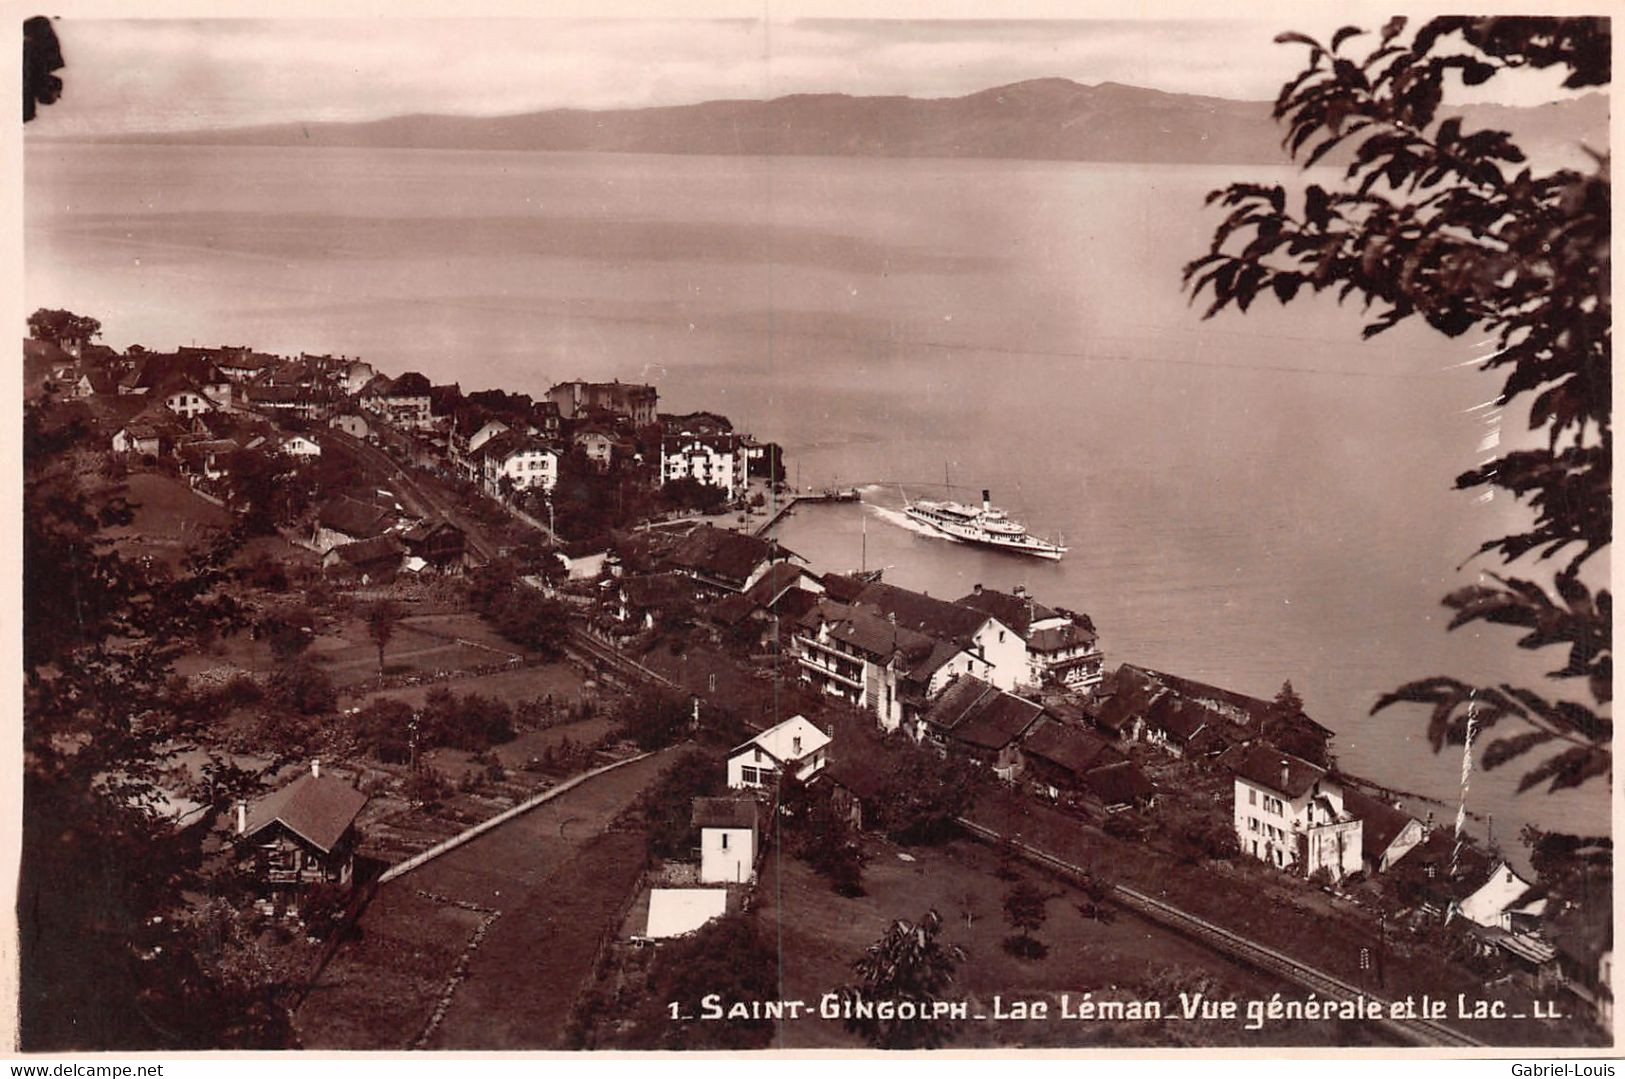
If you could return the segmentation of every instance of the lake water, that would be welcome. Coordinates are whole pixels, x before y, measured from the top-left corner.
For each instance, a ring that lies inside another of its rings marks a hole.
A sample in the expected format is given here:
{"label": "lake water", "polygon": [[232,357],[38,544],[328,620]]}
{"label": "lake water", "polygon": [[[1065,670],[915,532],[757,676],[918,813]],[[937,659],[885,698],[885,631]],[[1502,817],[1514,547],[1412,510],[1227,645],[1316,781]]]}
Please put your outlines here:
{"label": "lake water", "polygon": [[[787,448],[793,480],[865,486],[867,505],[803,510],[781,526],[782,539],[822,568],[887,567],[887,579],[942,596],[1025,583],[1040,599],[1091,613],[1111,661],[1136,662],[1268,697],[1289,678],[1315,716],[1336,730],[1343,764],[1390,785],[1452,800],[1459,792],[1460,752],[1431,753],[1419,708],[1368,716],[1377,694],[1405,680],[1440,673],[1490,681],[1534,680],[1562,659],[1517,652],[1505,630],[1444,632],[1443,594],[1492,564],[1460,567],[1482,539],[1517,526],[1524,511],[1450,491],[1452,478],[1488,454],[1495,383],[1467,364],[1485,345],[1406,327],[1362,344],[1358,314],[1315,299],[1204,322],[1179,292],[1180,265],[1204,251],[1214,220],[1200,196],[1228,180],[1288,178],[1259,169],[921,160],[772,159],[260,148],[99,147],[34,143],[26,149],[26,305],[70,308],[102,319],[110,345],[251,344],[266,351],[356,353],[391,372],[538,393],[562,378],[645,380],[660,387],[662,410],[714,409]],[[1058,565],[972,550],[900,526],[901,498],[940,493],[946,478],[967,499],[983,489],[1038,533],[1063,535],[1072,552]],[[1468,801],[1509,845],[1528,819],[1577,831],[1608,829],[1608,789],[1516,796],[1517,767],[1474,775]],[[1521,415],[1498,437],[1519,438]]]}

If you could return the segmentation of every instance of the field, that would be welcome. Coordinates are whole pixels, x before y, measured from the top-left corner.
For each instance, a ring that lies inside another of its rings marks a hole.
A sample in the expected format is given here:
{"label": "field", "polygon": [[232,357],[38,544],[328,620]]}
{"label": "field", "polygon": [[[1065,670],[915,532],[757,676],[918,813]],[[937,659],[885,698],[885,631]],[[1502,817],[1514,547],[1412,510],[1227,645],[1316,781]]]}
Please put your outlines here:
{"label": "field", "polygon": [[[573,703],[579,699],[584,679],[575,669],[564,663],[552,663],[495,672],[491,674],[453,680],[443,685],[459,695],[474,693],[503,700],[511,705],[526,700],[550,696],[561,705]],[[362,704],[384,697],[399,700],[418,708],[435,686],[421,685],[374,692],[350,703]]]}
{"label": "field", "polygon": [[[295,1017],[304,1048],[398,1050],[410,1047],[424,1031],[451,982],[459,957],[470,955],[469,978],[456,987],[452,1007],[431,1043],[437,1046],[479,1045],[492,1048],[544,1048],[553,1045],[589,967],[600,931],[622,908],[642,859],[642,842],[604,834],[610,823],[648,786],[678,749],[670,750],[588,781],[382,887],[358,923],[359,939],[341,946]],[[470,951],[475,931],[495,913],[484,941]],[[479,1004],[471,1015],[458,1002],[465,997]]]}
{"label": "field", "polygon": [[[916,919],[933,908],[944,918],[943,941],[964,948],[966,957],[946,998],[969,1001],[971,1014],[992,1015],[993,999],[1051,1001],[1048,1021],[972,1021],[961,1026],[952,1047],[1156,1045],[1323,1045],[1331,1042],[1327,1029],[1281,1026],[1248,1033],[1239,1023],[1063,1021],[1057,1018],[1059,994],[1068,993],[1075,1002],[1088,992],[1097,999],[1175,999],[1179,989],[1203,989],[1213,998],[1265,998],[1284,987],[1176,935],[1122,912],[1108,924],[1081,915],[1082,893],[1046,878],[1026,873],[1049,894],[1047,920],[1036,936],[1048,946],[1048,956],[1035,961],[1012,958],[1001,945],[1012,932],[1002,914],[1002,900],[1011,883],[997,878],[993,851],[965,840],[939,848],[899,848],[883,842],[872,843],[873,860],[864,872],[865,897],[843,899],[801,861],[769,855],[758,892],[764,935],[781,943],[780,970],[785,998],[811,1001],[853,979],[851,964],[896,918]],[[858,1044],[839,1021],[805,1019],[781,1024],[782,1047],[831,1048]]]}

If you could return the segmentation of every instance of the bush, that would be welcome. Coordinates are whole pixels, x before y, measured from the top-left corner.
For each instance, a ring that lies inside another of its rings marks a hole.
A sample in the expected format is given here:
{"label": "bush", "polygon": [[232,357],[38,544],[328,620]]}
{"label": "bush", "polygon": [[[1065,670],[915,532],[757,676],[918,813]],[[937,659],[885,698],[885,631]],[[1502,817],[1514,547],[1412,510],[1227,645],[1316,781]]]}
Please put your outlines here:
{"label": "bush", "polygon": [[333,711],[337,702],[337,693],[329,675],[306,659],[297,658],[280,666],[271,676],[269,682],[269,695],[272,701],[280,707],[305,716],[311,716]]}
{"label": "bush", "polygon": [[686,733],[692,717],[691,709],[687,701],[672,693],[656,689],[645,689],[627,700],[620,717],[621,734],[635,743],[640,750],[647,752],[666,747],[677,741]]}

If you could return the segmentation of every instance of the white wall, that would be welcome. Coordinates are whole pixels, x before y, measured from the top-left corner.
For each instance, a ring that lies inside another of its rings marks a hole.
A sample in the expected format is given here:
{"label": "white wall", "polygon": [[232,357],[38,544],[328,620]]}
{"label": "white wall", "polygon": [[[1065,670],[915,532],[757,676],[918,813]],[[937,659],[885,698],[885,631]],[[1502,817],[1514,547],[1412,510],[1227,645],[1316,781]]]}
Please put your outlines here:
{"label": "white wall", "polygon": [[703,827],[701,831],[701,848],[700,881],[704,883],[745,883],[753,877],[755,855],[752,830],[744,828]]}

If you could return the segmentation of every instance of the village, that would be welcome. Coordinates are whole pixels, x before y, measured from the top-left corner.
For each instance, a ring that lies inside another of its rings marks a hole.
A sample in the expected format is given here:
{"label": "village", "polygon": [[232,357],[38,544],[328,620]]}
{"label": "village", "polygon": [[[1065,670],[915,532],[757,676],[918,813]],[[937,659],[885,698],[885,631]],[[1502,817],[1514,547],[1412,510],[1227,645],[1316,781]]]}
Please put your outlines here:
{"label": "village", "polygon": [[[736,998],[820,997],[852,982],[852,963],[891,922],[936,914],[970,954],[957,995],[991,1001],[998,992],[1171,1000],[1182,988],[1388,999],[1423,993],[1507,1002],[1495,1021],[1181,1030],[1176,1022],[959,1027],[953,1045],[1324,1044],[1329,1030],[1344,1044],[1602,1044],[1612,1024],[1610,882],[1531,832],[1529,863],[1455,828],[1455,806],[1406,811],[1401,793],[1338,767],[1334,732],[1306,714],[1289,677],[1274,698],[1250,696],[1107,655],[1110,628],[1019,588],[930,597],[853,567],[815,566],[773,538],[781,515],[830,496],[788,486],[783,450],[713,413],[663,414],[653,385],[562,381],[539,399],[498,389],[468,391],[345,356],[276,356],[245,347],[105,348],[94,318],[42,310],[23,349],[31,423],[80,473],[125,493],[134,515],[108,532],[120,556],[179,575],[197,552],[228,542],[246,629],[207,637],[174,664],[173,705],[205,733],[173,746],[163,814],[197,846],[219,885],[191,905],[230,922],[218,961],[255,952],[303,1048],[739,1048],[861,1045],[850,1028],[814,1018],[697,1022],[709,977]],[[253,777],[254,793],[220,794],[225,773]],[[548,955],[542,977],[512,957]]]}

